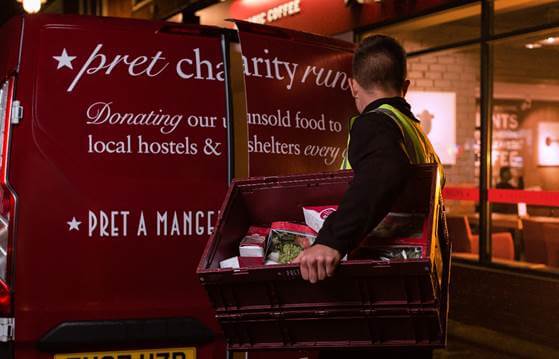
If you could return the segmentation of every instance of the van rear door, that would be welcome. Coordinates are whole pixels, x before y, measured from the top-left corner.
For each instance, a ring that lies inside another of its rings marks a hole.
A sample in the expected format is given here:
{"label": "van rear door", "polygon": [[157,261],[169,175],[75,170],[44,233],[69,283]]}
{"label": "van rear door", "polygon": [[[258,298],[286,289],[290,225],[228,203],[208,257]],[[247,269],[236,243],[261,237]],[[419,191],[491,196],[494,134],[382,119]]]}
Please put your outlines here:
{"label": "van rear door", "polygon": [[95,355],[108,358],[204,358],[223,357],[223,342],[206,296],[197,280],[195,270],[208,235],[212,230],[227,187],[227,137],[224,72],[219,31],[211,28],[171,26],[167,23],[99,18],[39,15],[25,18],[22,58],[16,95],[25,110],[23,119],[13,130],[9,168],[11,184],[17,197],[15,208],[14,287],[16,358],[90,358]]}

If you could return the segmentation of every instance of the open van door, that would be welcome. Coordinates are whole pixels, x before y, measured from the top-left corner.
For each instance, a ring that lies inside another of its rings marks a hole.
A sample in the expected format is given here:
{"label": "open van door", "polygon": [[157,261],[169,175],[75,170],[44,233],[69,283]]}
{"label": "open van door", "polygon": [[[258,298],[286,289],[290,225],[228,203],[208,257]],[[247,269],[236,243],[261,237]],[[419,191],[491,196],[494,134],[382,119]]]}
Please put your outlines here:
{"label": "open van door", "polygon": [[[227,188],[228,160],[227,146],[226,93],[221,32],[215,28],[172,25],[168,23],[82,17],[37,15],[16,19],[1,31],[15,39],[21,35],[21,61],[17,70],[17,89],[9,79],[7,93],[19,102],[24,115],[10,130],[10,139],[3,151],[10,156],[2,171],[9,182],[7,202],[2,198],[2,210],[9,222],[7,241],[0,235],[0,254],[7,253],[6,287],[0,286],[0,310],[7,290],[10,307],[5,316],[16,331],[11,338],[14,358],[185,358],[222,358],[224,354],[222,335],[195,274],[195,269]],[[10,60],[0,59],[0,69],[5,69]]]}

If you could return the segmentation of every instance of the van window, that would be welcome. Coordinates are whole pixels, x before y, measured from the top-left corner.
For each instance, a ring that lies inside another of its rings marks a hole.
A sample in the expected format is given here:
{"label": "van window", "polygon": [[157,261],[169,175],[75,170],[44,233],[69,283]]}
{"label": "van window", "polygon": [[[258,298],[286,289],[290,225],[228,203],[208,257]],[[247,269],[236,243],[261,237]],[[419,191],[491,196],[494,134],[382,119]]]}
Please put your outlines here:
{"label": "van window", "polygon": [[[7,219],[0,215],[0,278],[5,280],[7,263],[8,237],[8,223]],[[0,89],[0,159],[3,155],[3,148],[2,144],[4,143],[5,127],[7,111],[9,105],[8,101],[9,81],[6,81]]]}

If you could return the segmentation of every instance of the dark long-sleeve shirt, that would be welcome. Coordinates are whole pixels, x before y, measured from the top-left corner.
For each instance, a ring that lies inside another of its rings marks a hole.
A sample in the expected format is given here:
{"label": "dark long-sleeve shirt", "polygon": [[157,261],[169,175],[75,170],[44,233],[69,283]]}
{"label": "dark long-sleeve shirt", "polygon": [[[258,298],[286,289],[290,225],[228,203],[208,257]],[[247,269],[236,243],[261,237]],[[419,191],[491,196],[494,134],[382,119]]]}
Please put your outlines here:
{"label": "dark long-sleeve shirt", "polygon": [[347,253],[377,225],[384,218],[391,208],[397,195],[403,188],[410,169],[410,162],[404,150],[404,143],[403,136],[397,124],[385,114],[371,111],[384,104],[388,104],[394,107],[407,116],[417,121],[411,112],[409,104],[401,97],[378,99],[369,104],[355,121],[350,132],[350,139],[348,151],[348,158],[354,172],[354,177],[339,206],[338,210],[327,218],[315,242],[336,249],[343,255]]}

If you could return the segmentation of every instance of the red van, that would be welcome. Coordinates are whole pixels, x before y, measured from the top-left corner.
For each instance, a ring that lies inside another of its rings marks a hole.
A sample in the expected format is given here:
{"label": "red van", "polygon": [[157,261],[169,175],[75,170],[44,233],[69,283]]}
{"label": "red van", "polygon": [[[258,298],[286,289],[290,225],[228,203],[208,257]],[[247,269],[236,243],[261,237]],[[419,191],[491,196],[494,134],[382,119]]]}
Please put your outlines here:
{"label": "red van", "polygon": [[224,358],[224,341],[207,298],[196,277],[196,267],[209,233],[213,228],[228,182],[228,127],[226,119],[226,92],[221,29],[172,25],[168,23],[101,18],[38,15],[14,18],[0,30],[0,101],[1,155],[0,174],[0,357],[23,359],[157,359]]}

